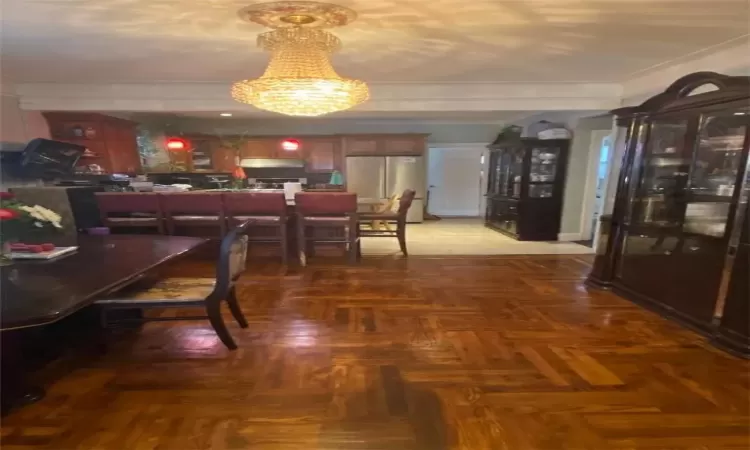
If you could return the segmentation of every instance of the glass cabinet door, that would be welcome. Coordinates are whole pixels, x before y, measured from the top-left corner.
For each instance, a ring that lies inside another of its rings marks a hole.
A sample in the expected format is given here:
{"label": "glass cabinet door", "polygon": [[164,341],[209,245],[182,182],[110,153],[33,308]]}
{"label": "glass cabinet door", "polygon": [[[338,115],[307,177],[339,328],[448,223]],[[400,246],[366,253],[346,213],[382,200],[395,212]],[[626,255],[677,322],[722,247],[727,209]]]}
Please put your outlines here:
{"label": "glass cabinet door", "polygon": [[489,163],[487,193],[489,195],[495,195],[499,193],[499,152],[490,152],[489,157]]}
{"label": "glass cabinet door", "polygon": [[644,155],[640,181],[635,194],[632,223],[664,227],[677,227],[681,224],[685,205],[685,191],[691,159],[690,157],[691,149],[686,148],[686,135],[689,123],[686,119],[665,119],[653,121]]}
{"label": "glass cabinet door", "polygon": [[545,198],[553,196],[560,150],[555,148],[533,148],[531,154],[529,174],[529,183],[528,196],[534,198]]}
{"label": "glass cabinet door", "polygon": [[735,191],[735,184],[738,176],[749,116],[730,111],[704,115],[701,119],[696,139],[693,160],[687,186],[687,202],[683,227],[683,231],[709,236],[723,237],[726,231],[732,197]]}
{"label": "glass cabinet door", "polygon": [[520,198],[521,194],[522,181],[523,177],[523,166],[524,152],[520,149],[513,149],[508,151],[508,176],[507,185],[508,187],[507,196],[515,198]]}

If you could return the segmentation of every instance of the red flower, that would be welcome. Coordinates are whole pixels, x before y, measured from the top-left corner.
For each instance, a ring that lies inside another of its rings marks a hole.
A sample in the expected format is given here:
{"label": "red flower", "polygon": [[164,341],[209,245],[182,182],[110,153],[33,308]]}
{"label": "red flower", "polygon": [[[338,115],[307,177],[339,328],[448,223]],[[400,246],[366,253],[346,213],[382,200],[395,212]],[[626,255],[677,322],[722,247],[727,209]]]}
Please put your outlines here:
{"label": "red flower", "polygon": [[18,212],[12,209],[1,208],[0,211],[0,221],[5,220],[9,220],[17,218],[19,216]]}
{"label": "red flower", "polygon": [[16,196],[12,193],[3,191],[1,192],[0,193],[0,200],[9,200],[14,198]]}
{"label": "red flower", "polygon": [[236,179],[246,179],[247,177],[242,167],[238,166],[233,172],[232,176]]}

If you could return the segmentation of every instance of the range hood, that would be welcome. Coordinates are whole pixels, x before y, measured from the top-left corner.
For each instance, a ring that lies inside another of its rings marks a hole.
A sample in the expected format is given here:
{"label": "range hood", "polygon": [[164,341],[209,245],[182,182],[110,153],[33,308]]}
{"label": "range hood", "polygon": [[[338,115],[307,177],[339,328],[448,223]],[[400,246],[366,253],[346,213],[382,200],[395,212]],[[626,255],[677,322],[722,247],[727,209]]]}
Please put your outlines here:
{"label": "range hood", "polygon": [[304,168],[305,164],[305,160],[293,159],[282,159],[260,158],[245,158],[240,160],[240,166],[244,168]]}

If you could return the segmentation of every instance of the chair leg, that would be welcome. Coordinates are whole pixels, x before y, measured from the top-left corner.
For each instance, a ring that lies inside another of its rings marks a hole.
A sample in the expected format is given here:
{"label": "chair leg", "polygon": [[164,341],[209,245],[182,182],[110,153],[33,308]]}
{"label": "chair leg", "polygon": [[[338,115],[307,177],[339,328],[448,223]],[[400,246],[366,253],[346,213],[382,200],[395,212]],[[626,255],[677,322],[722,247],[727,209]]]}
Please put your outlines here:
{"label": "chair leg", "polygon": [[304,225],[302,222],[302,217],[300,216],[297,220],[297,243],[299,260],[302,267],[306,266],[306,254],[305,254],[307,242],[306,243]]}
{"label": "chair leg", "polygon": [[236,294],[236,288],[233,286],[230,290],[227,298],[227,302],[229,306],[231,312],[233,316],[240,326],[242,328],[247,328],[248,324],[246,319],[243,314],[239,306]]}
{"label": "chair leg", "polygon": [[100,325],[102,329],[106,329],[108,326],[107,313],[106,308],[100,306],[99,309],[100,309],[99,314],[100,312]]}
{"label": "chair leg", "polygon": [[351,220],[347,230],[348,235],[347,239],[349,246],[349,260],[350,264],[355,264],[358,260],[358,247],[359,243],[358,234],[359,236],[357,219],[355,218]]}
{"label": "chair leg", "polygon": [[233,350],[237,349],[237,345],[231,336],[221,315],[220,308],[220,303],[216,302],[213,302],[207,306],[207,312],[209,320],[211,324],[221,341],[228,349]]}
{"label": "chair leg", "polygon": [[397,229],[396,231],[399,244],[401,250],[404,256],[408,256],[405,238],[405,223],[399,222],[397,225]]}
{"label": "chair leg", "polygon": [[168,235],[175,235],[175,224],[173,220],[171,218],[167,218],[166,221],[166,231]]}
{"label": "chair leg", "polygon": [[288,240],[287,225],[283,220],[280,226],[280,240],[282,263],[284,266],[288,265]]}

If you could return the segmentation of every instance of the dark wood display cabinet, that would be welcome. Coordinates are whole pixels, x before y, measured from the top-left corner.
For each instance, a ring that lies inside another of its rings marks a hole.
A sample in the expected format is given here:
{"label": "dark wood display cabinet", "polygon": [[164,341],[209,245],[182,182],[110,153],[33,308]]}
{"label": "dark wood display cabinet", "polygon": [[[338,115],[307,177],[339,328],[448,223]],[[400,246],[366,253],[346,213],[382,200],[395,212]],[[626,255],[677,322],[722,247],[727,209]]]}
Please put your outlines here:
{"label": "dark wood display cabinet", "polygon": [[509,236],[522,241],[556,241],[559,233],[566,168],[569,145],[569,140],[542,140],[534,138],[509,138],[499,137],[489,147],[490,151],[488,175],[487,202],[485,220],[487,226]]}
{"label": "dark wood display cabinet", "polygon": [[591,277],[592,285],[609,285],[619,294],[648,306],[714,338],[716,342],[739,353],[750,355],[748,336],[749,271],[748,230],[748,198],[750,194],[748,148],[750,144],[750,77],[731,77],[708,72],[684,76],[662,93],[640,105],[613,111],[620,122],[628,125],[628,139],[612,216],[607,228],[606,255],[596,258]]}

